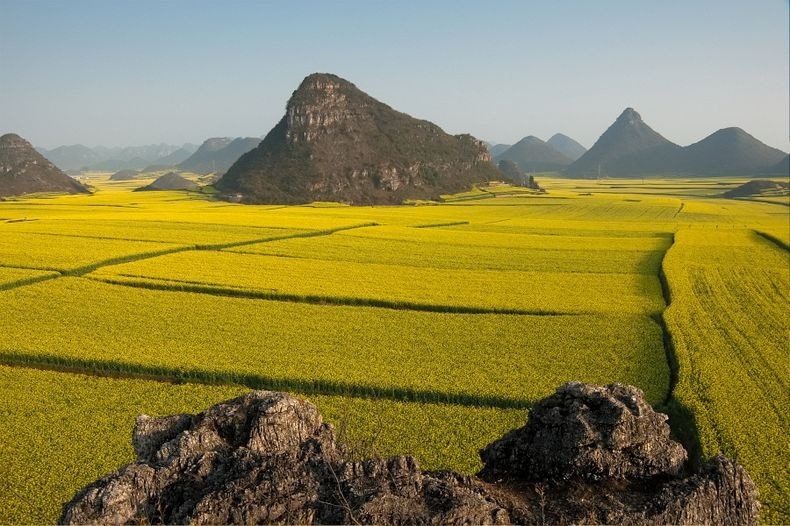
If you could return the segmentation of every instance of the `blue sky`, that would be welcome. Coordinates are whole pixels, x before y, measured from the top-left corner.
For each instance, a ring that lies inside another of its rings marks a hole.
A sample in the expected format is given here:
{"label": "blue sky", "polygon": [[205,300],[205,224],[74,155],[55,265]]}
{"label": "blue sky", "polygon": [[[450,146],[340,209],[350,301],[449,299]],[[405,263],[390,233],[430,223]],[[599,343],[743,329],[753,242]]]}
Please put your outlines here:
{"label": "blue sky", "polygon": [[288,97],[305,75],[317,71],[337,73],[380,100],[414,116],[431,120],[452,133],[468,132],[482,139],[511,143],[531,133],[545,139],[557,131],[568,134],[589,147],[626,106],[633,106],[651,126],[672,141],[687,145],[722,127],[739,126],[770,145],[789,150],[789,94],[788,0],[690,1],[676,2],[594,0],[434,1],[210,1],[0,0],[0,133],[15,131],[40,146],[51,147],[63,144],[112,145],[199,142],[210,136],[262,136],[281,118]]}

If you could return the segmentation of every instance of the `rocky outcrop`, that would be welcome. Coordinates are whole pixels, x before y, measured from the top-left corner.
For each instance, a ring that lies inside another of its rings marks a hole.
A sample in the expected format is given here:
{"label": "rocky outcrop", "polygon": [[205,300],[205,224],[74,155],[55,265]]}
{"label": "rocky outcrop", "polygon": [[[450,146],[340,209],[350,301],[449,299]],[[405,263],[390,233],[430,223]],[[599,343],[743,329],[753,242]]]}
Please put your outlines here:
{"label": "rocky outcrop", "polygon": [[26,140],[15,134],[6,134],[0,137],[0,196],[21,195],[42,192],[88,193],[88,189],[74,179],[63,172],[43,156]]}
{"label": "rocky outcrop", "polygon": [[685,451],[670,439],[665,416],[654,412],[637,389],[616,384],[601,388],[572,382],[535,406],[526,425],[485,448],[481,454],[485,465],[478,478],[450,472],[423,472],[411,456],[353,461],[313,405],[288,394],[257,391],[217,405],[200,414],[137,419],[133,439],[137,460],[80,491],[64,508],[62,523],[182,523],[211,524],[230,523],[527,524],[561,523],[682,524],[754,524],[757,519],[756,489],[742,466],[719,456],[694,475],[682,476]]}
{"label": "rocky outcrop", "polygon": [[436,199],[442,194],[467,190],[475,184],[499,179],[500,175],[491,163],[485,144],[469,135],[450,136],[433,123],[416,119],[395,110],[364,93],[350,82],[332,74],[312,74],[303,80],[288,102],[285,115],[256,148],[242,156],[215,185],[228,195],[240,194],[244,202],[294,204],[315,201],[337,201],[353,204],[383,204],[400,203],[407,199]]}
{"label": "rocky outcrop", "polygon": [[561,387],[555,394],[543,400],[534,407],[525,426],[510,432],[484,449],[480,454],[485,467],[480,474],[484,479],[494,480],[501,478],[516,480],[561,480],[584,479],[592,481],[609,480],[645,480],[660,476],[676,476],[688,457],[680,444],[670,439],[666,415],[654,411],[637,388],[623,385],[597,387],[573,382]]}

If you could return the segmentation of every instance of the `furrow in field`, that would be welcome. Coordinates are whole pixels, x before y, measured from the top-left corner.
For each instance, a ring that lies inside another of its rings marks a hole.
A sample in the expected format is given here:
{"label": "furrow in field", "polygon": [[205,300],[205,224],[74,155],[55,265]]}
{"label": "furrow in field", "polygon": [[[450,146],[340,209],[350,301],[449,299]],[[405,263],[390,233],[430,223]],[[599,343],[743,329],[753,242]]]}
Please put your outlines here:
{"label": "furrow in field", "polygon": [[785,523],[790,515],[790,475],[783,460],[790,445],[786,432],[790,402],[787,388],[790,378],[787,350],[788,319],[785,312],[790,288],[790,263],[787,251],[744,229],[683,229],[678,232],[676,242],[665,258],[664,268],[672,294],[672,302],[664,313],[679,363],[678,382],[674,394],[677,402],[692,412],[696,420],[702,456],[709,457],[720,452],[738,458],[746,467],[758,486],[764,506],[762,516],[766,522]]}
{"label": "furrow in field", "polygon": [[665,399],[668,374],[659,327],[647,316],[620,314],[542,316],[489,314],[455,314],[265,301],[182,292],[166,292],[106,284],[82,278],[66,277],[48,282],[2,292],[0,299],[5,325],[0,335],[0,349],[21,356],[55,356],[67,363],[75,360],[111,364],[128,370],[149,367],[170,371],[188,371],[208,377],[239,378],[247,376],[291,384],[356,386],[376,392],[419,393],[448,400],[510,400],[528,402],[552,392],[560,383],[577,380],[599,383],[621,382],[640,386],[653,404]]}

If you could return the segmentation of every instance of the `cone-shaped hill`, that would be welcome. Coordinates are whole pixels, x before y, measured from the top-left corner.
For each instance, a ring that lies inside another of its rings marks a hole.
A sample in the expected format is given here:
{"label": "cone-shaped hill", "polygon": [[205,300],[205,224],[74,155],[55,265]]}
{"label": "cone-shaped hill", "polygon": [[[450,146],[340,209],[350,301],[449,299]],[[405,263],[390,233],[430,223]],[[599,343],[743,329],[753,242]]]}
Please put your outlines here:
{"label": "cone-shaped hill", "polygon": [[678,165],[682,148],[666,139],[647,125],[633,108],[627,108],[586,153],[566,169],[566,173],[573,176],[592,177],[599,175],[626,177],[632,175],[650,173],[661,173],[670,168]]}
{"label": "cone-shaped hill", "polygon": [[772,173],[773,167],[783,160],[786,154],[761,142],[740,128],[731,127],[719,130],[702,140],[683,149],[682,162],[680,166],[681,171],[694,174],[717,175],[726,175]]}
{"label": "cone-shaped hill", "polygon": [[175,172],[170,172],[161,176],[147,186],[136,189],[136,191],[189,190],[194,190],[198,188],[197,184],[187,179]]}
{"label": "cone-shaped hill", "polygon": [[68,175],[63,172],[38,152],[29,142],[17,135],[10,133],[0,137],[0,196],[20,195],[41,192],[88,193],[88,189]]}
{"label": "cone-shaped hill", "polygon": [[260,138],[254,137],[240,137],[235,139],[227,138],[209,138],[199,147],[197,151],[182,162],[177,165],[180,170],[204,174],[213,173],[225,173],[229,167],[235,163],[243,154],[255,148],[261,142]]}
{"label": "cone-shaped hill", "polygon": [[581,157],[587,150],[585,147],[573,139],[561,133],[556,133],[546,142],[567,157],[574,161]]}
{"label": "cone-shaped hill", "polygon": [[561,170],[572,163],[574,161],[563,154],[552,146],[540,139],[534,136],[529,136],[522,139],[507,150],[494,158],[495,162],[506,160],[516,163],[520,169],[526,172],[543,171],[556,171]]}
{"label": "cone-shaped hill", "polygon": [[477,183],[502,177],[493,165],[484,143],[468,135],[450,136],[430,122],[416,119],[395,110],[364,93],[350,82],[331,74],[312,74],[303,80],[288,102],[285,116],[268,134],[257,148],[242,156],[215,185],[227,194],[241,194],[244,202],[271,203],[305,203],[315,201],[338,201],[353,204],[376,204],[399,203],[406,199],[434,199],[443,194],[467,190]]}

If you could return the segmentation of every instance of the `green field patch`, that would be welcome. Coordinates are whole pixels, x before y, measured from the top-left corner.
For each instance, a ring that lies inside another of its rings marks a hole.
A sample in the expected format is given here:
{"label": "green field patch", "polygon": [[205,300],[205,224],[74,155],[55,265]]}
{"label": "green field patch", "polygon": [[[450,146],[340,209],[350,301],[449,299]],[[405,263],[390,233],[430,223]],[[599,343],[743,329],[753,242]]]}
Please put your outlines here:
{"label": "green field patch", "polygon": [[523,404],[552,392],[559,384],[572,380],[606,383],[617,381],[640,386],[654,404],[663,399],[668,383],[668,371],[663,351],[660,328],[648,317],[631,315],[533,316],[449,314],[262,301],[186,293],[151,291],[68,277],[3,292],[0,299],[7,327],[0,334],[0,351],[21,357],[52,356],[67,361],[113,363],[118,371],[153,370],[179,377],[215,377],[221,381],[238,381],[249,375],[268,380],[272,386],[300,385],[308,392],[313,381],[320,390],[335,385],[334,394],[343,394],[343,385],[356,392],[381,393],[398,389],[415,399],[415,393],[429,401],[505,399]]}
{"label": "green field patch", "polygon": [[709,457],[721,452],[742,462],[759,487],[763,504],[762,519],[769,523],[787,523],[790,519],[790,478],[785,460],[790,446],[787,432],[790,421],[790,362],[788,358],[788,329],[787,306],[790,301],[790,263],[787,251],[747,230],[694,228],[678,231],[674,247],[667,253],[663,268],[670,286],[671,303],[665,314],[679,366],[678,382],[674,393],[677,400],[693,411],[703,455]]}
{"label": "green field patch", "polygon": [[249,245],[229,250],[237,252],[338,261],[346,261],[452,269],[509,270],[534,271],[656,274],[664,251],[669,247],[669,239],[656,237],[634,238],[531,235],[468,232],[389,226],[382,226],[347,231],[319,239],[293,239]]}
{"label": "green field patch", "polygon": [[[0,366],[0,482],[0,524],[55,523],[61,512],[61,504],[69,500],[79,489],[134,459],[131,437],[135,417],[140,414],[158,416],[179,413],[197,413],[216,403],[242,394],[248,390],[238,386],[177,385],[150,381],[115,379]],[[397,454],[414,454],[423,469],[453,469],[471,474],[479,468],[478,450],[512,428],[522,425],[526,417],[526,411],[368,400],[333,396],[309,397],[320,409],[326,421],[335,425],[338,436],[357,456],[375,454],[386,456]]]}
{"label": "green field patch", "polygon": [[589,313],[602,312],[655,315],[664,308],[658,277],[641,274],[615,274],[544,272],[524,272],[508,270],[484,270],[428,268],[347,261],[333,261],[222,252],[182,252],[98,269],[91,275],[95,277],[144,283],[194,283],[288,296],[367,299],[438,306],[514,310],[538,313]]}
{"label": "green field patch", "polygon": [[[50,219],[34,222],[17,224],[12,227],[0,228],[0,232],[23,232],[44,235],[70,236],[139,241],[152,241],[170,243],[209,245],[249,241],[282,236],[292,233],[306,232],[308,230],[239,226],[205,223],[190,223],[174,221],[135,221],[113,220],[98,222],[88,219],[76,219],[60,220]],[[42,238],[41,243],[47,243],[47,238]]]}
{"label": "green field patch", "polygon": [[0,265],[23,268],[71,272],[80,271],[111,261],[118,262],[130,257],[157,254],[185,248],[183,245],[167,244],[152,242],[100,239],[56,236],[45,236],[34,234],[17,233],[0,230]]}

